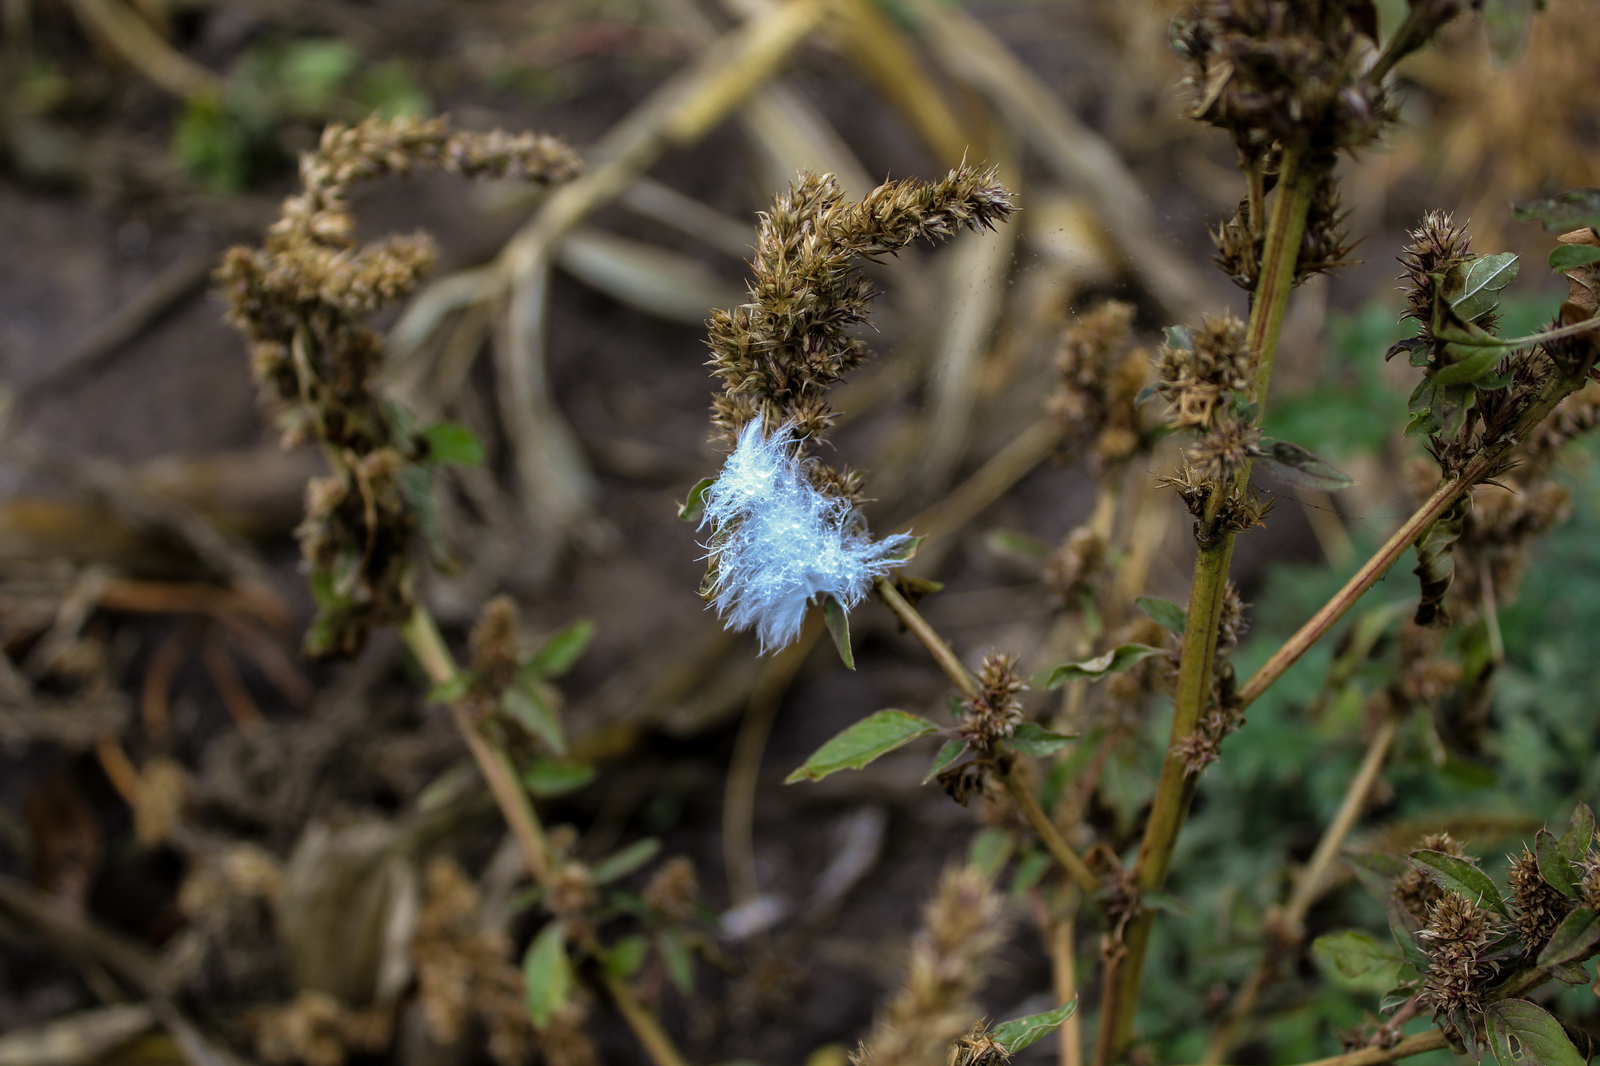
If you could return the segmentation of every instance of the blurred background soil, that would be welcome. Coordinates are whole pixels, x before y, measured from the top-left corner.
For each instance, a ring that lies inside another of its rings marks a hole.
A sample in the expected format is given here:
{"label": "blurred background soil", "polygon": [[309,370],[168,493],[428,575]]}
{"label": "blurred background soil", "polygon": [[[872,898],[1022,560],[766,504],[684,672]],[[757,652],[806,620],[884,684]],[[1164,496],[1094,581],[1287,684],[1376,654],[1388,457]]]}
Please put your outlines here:
{"label": "blurred background soil", "polygon": [[[465,128],[552,132],[584,152],[759,4],[702,8],[690,0],[6,0],[0,79],[0,372],[10,397],[0,454],[0,875],[0,1033],[164,1001],[245,1060],[264,1055],[261,1018],[309,987],[344,988],[350,1008],[366,1006],[385,929],[405,931],[405,917],[367,889],[390,875],[417,899],[438,856],[456,863],[519,947],[533,930],[496,812],[465,773],[465,748],[392,635],[381,636],[352,664],[311,664],[296,650],[311,609],[291,536],[317,456],[280,447],[208,275],[226,245],[258,242],[324,123],[383,112],[448,113]],[[400,393],[472,427],[489,446],[489,465],[451,480],[441,507],[454,570],[428,577],[421,594],[458,638],[493,592],[516,597],[530,641],[590,618],[595,641],[561,685],[573,748],[599,765],[591,783],[540,805],[548,824],[575,827],[580,855],[596,859],[647,836],[694,861],[708,918],[726,914],[690,995],[648,970],[642,985],[693,1062],[839,1063],[897,982],[919,911],[947,860],[963,854],[983,820],[918,782],[928,753],[920,746],[813,786],[779,784],[819,743],[862,715],[890,706],[943,715],[947,687],[916,644],[871,602],[852,616],[858,669],[846,672],[828,645],[777,671],[745,635],[726,635],[696,595],[703,553],[677,505],[721,460],[708,441],[705,311],[740,301],[755,216],[800,164],[837,172],[854,195],[883,177],[936,176],[952,162],[836,32],[816,32],[771,79],[772,94],[659,157],[630,196],[595,209],[558,255],[542,329],[540,429],[506,416],[496,308],[450,310],[392,371]],[[1104,296],[1134,301],[1146,344],[1167,324],[1244,304],[1209,265],[1205,228],[1231,213],[1242,192],[1225,139],[1181,118],[1180,61],[1166,49],[1167,5],[1151,0],[1061,0],[965,8],[1149,197],[1152,249],[1189,292],[1181,307],[1129,259],[1123,234],[955,57],[922,39],[914,9],[882,8],[969,139],[969,157],[999,163],[1023,210],[1006,247],[961,239],[871,268],[883,293],[869,341],[880,357],[836,393],[838,456],[867,472],[873,526],[883,534],[943,500],[1041,414],[1062,327]],[[1425,209],[1471,216],[1476,247],[1543,255],[1544,237],[1508,222],[1508,202],[1596,181],[1600,8],[1590,0],[1552,0],[1516,61],[1499,67],[1484,57],[1482,24],[1465,19],[1444,49],[1403,70],[1405,126],[1394,142],[1347,164],[1346,199],[1364,263],[1300,289],[1290,310],[1280,394],[1304,393],[1340,370],[1326,353],[1327,320],[1376,305],[1394,320],[1393,255]],[[1061,604],[1039,579],[1041,555],[1089,517],[1094,488],[1082,465],[1044,460],[928,545],[917,571],[946,585],[923,606],[965,660],[998,646],[1044,667]],[[426,229],[440,245],[435,279],[490,263],[539,205],[517,189],[421,175],[362,187],[355,204],[364,236]],[[1253,602],[1268,560],[1314,562],[1383,531],[1409,498],[1392,449],[1347,459],[1360,484],[1335,500],[1284,493],[1269,528],[1242,539],[1234,573]],[[392,1040],[292,1048],[306,1061],[487,1062],[481,1031],[440,1042],[404,991]],[[729,780],[744,714],[777,699],[770,739],[754,746],[752,879],[741,892],[725,870]],[[1018,930],[985,997],[997,1018],[1049,1005],[1049,967],[1019,903]],[[184,1062],[159,1012],[111,1040],[83,1021],[63,1062]],[[1191,550],[1186,519],[1154,487],[1137,505],[1157,516],[1147,592],[1182,600]],[[642,1061],[608,1005],[594,1003],[591,1024],[607,1061]],[[574,441],[542,481],[519,468],[519,439]],[[136,945],[152,986],[105,958],[104,935]],[[64,932],[28,914],[40,899],[65,905],[78,923]],[[1531,301],[1561,290],[1525,269]],[[341,958],[306,961],[315,942],[342,945]],[[954,313],[961,305],[990,308],[975,326]]]}

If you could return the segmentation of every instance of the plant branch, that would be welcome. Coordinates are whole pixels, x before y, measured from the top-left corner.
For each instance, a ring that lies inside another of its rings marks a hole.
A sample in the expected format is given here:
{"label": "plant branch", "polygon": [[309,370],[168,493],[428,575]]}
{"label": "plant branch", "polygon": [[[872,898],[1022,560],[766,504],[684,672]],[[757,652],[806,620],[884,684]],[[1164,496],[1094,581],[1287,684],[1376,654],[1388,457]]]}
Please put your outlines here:
{"label": "plant branch", "polygon": [[874,585],[882,600],[906,627],[925,647],[958,690],[968,699],[976,700],[980,693],[976,682],[949,646],[903,596],[898,591],[889,579],[879,577]]}
{"label": "plant branch", "polygon": [[1369,743],[1361,765],[1348,786],[1339,810],[1325,831],[1312,857],[1298,880],[1279,927],[1286,932],[1284,937],[1269,940],[1266,957],[1235,996],[1227,1018],[1214,1034],[1202,1061],[1207,1064],[1219,1064],[1235,1045],[1241,1028],[1253,1014],[1261,990],[1272,977],[1284,952],[1303,938],[1302,924],[1311,906],[1319,896],[1322,883],[1343,842],[1358,819],[1397,732],[1397,719],[1392,715],[1385,717]]}
{"label": "plant branch", "polygon": [[604,979],[607,989],[618,1009],[649,1056],[654,1066],[688,1066],[686,1062],[660,1024],[653,1012],[640,1003],[632,990],[625,981],[609,975]]}
{"label": "plant branch", "polygon": [[[1134,871],[1138,888],[1150,892],[1164,887],[1173,851],[1197,783],[1180,747],[1196,728],[1210,700],[1217,632],[1233,546],[1233,534],[1218,527],[1217,515],[1230,487],[1218,483],[1196,534],[1200,543],[1190,595],[1169,745]],[[1277,195],[1269,220],[1247,334],[1247,344],[1258,359],[1253,399],[1264,405],[1306,221],[1319,170],[1298,146],[1285,146]],[[1124,933],[1124,951],[1104,968],[1105,990],[1096,1055],[1097,1066],[1120,1061],[1130,1044],[1145,955],[1154,921],[1154,912],[1142,909],[1130,922]],[[1236,484],[1241,489],[1249,475],[1246,466]]]}
{"label": "plant branch", "polygon": [[1448,1047],[1447,1041],[1438,1029],[1431,1029],[1402,1040],[1392,1048],[1371,1047],[1363,1048],[1353,1052],[1300,1064],[1300,1066],[1379,1066],[1403,1058]]}
{"label": "plant branch", "polygon": [[1082,890],[1091,895],[1102,888],[1099,880],[1070,846],[1040,805],[1014,762],[1003,774],[1004,783],[1014,800],[1049,852]]}

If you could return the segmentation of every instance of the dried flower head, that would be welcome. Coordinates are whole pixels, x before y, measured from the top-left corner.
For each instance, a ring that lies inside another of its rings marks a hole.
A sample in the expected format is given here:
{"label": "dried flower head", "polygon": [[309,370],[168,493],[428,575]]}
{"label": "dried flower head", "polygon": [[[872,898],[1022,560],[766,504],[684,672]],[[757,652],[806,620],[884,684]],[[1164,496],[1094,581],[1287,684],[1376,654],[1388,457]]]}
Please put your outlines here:
{"label": "dried flower head", "polygon": [[1080,526],[1070,532],[1060,545],[1047,558],[1043,575],[1045,583],[1060,597],[1064,605],[1070,608],[1078,606],[1085,595],[1091,593],[1096,583],[1103,577],[1106,559],[1106,545],[1102,536],[1089,526]]}
{"label": "dried flower head", "polygon": [[369,119],[354,126],[330,124],[316,150],[301,157],[302,193],[289,198],[261,248],[234,247],[216,274],[229,305],[228,320],[250,340],[252,369],[265,401],[281,409],[286,441],[314,438],[326,446],[333,474],[315,483],[309,494],[307,518],[298,531],[320,612],[306,638],[307,650],[316,655],[355,653],[374,624],[403,620],[411,608],[408,549],[418,526],[417,495],[426,493],[426,476],[418,467],[428,453],[407,412],[380,395],[374,377],[382,358],[382,342],[363,317],[408,293],[432,265],[433,247],[425,235],[395,236],[366,245],[358,244],[348,194],[353,182],[430,166],[465,176],[514,177],[544,185],[569,180],[578,170],[577,156],[551,137],[452,131],[444,119]]}
{"label": "dried flower head", "polygon": [[1156,368],[1158,394],[1171,405],[1176,428],[1209,431],[1215,426],[1218,413],[1230,406],[1233,396],[1247,397],[1253,385],[1255,358],[1246,345],[1245,325],[1230,315],[1206,319],[1192,337],[1188,348],[1161,347]]}
{"label": "dried flower head", "polygon": [[1047,410],[1062,423],[1067,443],[1074,448],[1088,444],[1097,469],[1106,470],[1124,462],[1151,444],[1151,429],[1136,402],[1150,375],[1150,360],[1145,350],[1132,347],[1131,326],[1136,309],[1130,304],[1107,300],[1079,317],[1066,331],[1057,361],[1061,384],[1047,401]]}
{"label": "dried flower head", "polygon": [[1522,853],[1512,859],[1509,871],[1509,882],[1515,907],[1513,925],[1527,952],[1534,953],[1541,949],[1559,924],[1576,905],[1574,901],[1547,883],[1540,871],[1537,856],[1525,846]]}
{"label": "dried flower head", "polygon": [[716,439],[730,447],[737,443],[745,426],[760,416],[768,426],[793,424],[800,441],[820,440],[833,418],[822,393],[865,359],[866,345],[850,331],[865,320],[874,292],[856,261],[894,253],[915,240],[943,240],[961,228],[984,229],[1007,219],[1014,209],[994,173],[964,166],[937,182],[901,181],[878,186],[859,203],[847,203],[833,176],[806,174],[762,216],[747,303],[730,311],[715,311],[708,324],[714,371],[724,389],[712,402]]}
{"label": "dried flower head", "polygon": [[1453,893],[1445,893],[1430,909],[1424,926],[1417,934],[1418,941],[1430,955],[1430,968],[1423,978],[1423,987],[1418,996],[1418,1008],[1432,1011],[1435,1017],[1446,1017],[1459,1010],[1475,1011],[1481,1007],[1483,991],[1499,971],[1498,963],[1485,957],[1494,934],[1490,914],[1471,900]]}
{"label": "dried flower head", "polygon": [[662,864],[646,885],[642,898],[647,905],[672,922],[684,922],[692,917],[698,896],[698,882],[693,862],[685,856],[679,855]]}
{"label": "dried flower head", "polygon": [[973,867],[951,867],[942,877],[937,896],[926,908],[923,928],[913,946],[907,983],[882,1014],[868,1040],[850,1057],[854,1066],[945,1066],[949,1047],[965,1033],[978,1015],[972,1001],[1002,936],[1001,902],[985,875]]}
{"label": "dried flower head", "polygon": [[991,752],[1001,739],[1011,736],[1016,726],[1024,720],[1019,694],[1027,689],[1026,681],[1018,674],[1016,660],[1008,655],[992,651],[985,656],[978,675],[979,694],[976,698],[963,701],[964,713],[957,727],[958,733],[980,752]]}

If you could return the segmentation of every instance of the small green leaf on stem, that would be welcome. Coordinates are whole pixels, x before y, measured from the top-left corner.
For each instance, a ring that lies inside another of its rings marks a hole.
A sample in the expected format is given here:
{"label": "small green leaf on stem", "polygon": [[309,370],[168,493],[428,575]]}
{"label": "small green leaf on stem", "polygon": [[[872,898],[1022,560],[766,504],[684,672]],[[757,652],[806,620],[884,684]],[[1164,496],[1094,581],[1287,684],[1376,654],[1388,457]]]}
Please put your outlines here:
{"label": "small green leaf on stem", "polygon": [[1507,918],[1511,917],[1509,909],[1493,881],[1483,872],[1466,860],[1443,852],[1431,850],[1418,850],[1409,854],[1413,865],[1447,891],[1454,892]]}
{"label": "small green leaf on stem", "polygon": [[643,963],[648,949],[648,943],[644,937],[635,935],[624,937],[615,942],[604,954],[604,968],[608,976],[620,979],[627,979],[637,972]]}
{"label": "small green leaf on stem", "polygon": [[1512,216],[1520,221],[1537,221],[1543,224],[1547,232],[1558,233],[1582,227],[1600,227],[1600,188],[1580,188],[1546,198],[1524,202],[1513,207]]}
{"label": "small green leaf on stem", "polygon": [[686,995],[694,990],[694,968],[692,954],[683,931],[676,928],[664,928],[657,935],[657,946],[669,978],[678,991]]}
{"label": "small green leaf on stem", "polygon": [[920,783],[925,784],[933,779],[967,750],[968,744],[966,740],[957,738],[949,741],[942,746],[938,754]]}
{"label": "small green leaf on stem", "polygon": [[1551,935],[1550,939],[1538,956],[1538,965],[1548,967],[1581,961],[1594,954],[1600,946],[1600,916],[1593,908],[1579,907],[1569,914]]}
{"label": "small green leaf on stem", "polygon": [[559,631],[529,658],[524,668],[544,678],[557,678],[568,672],[584,654],[594,637],[596,628],[593,622],[587,619],[580,619]]}
{"label": "small green leaf on stem", "polygon": [[861,768],[882,755],[916,739],[938,731],[938,727],[925,719],[896,709],[888,709],[876,713],[852,725],[833,737],[808,758],[806,762],[786,778],[785,783],[793,783],[805,779],[818,780],[840,770]]}
{"label": "small green leaf on stem", "polygon": [[1312,944],[1313,952],[1319,960],[1330,966],[1347,979],[1356,980],[1380,976],[1383,988],[1392,983],[1392,969],[1406,961],[1397,947],[1381,943],[1363,931],[1351,929],[1318,937]]}
{"label": "small green leaf on stem", "polygon": [[707,477],[696,483],[691,490],[686,500],[679,508],[678,515],[680,520],[695,522],[699,521],[703,515],[705,505],[704,494],[718,479],[711,477]]}
{"label": "small green leaf on stem", "polygon": [[1545,882],[1567,897],[1578,898],[1579,894],[1572,867],[1558,839],[1546,829],[1540,829],[1536,835],[1535,849],[1540,873]]}
{"label": "small green leaf on stem", "polygon": [[1110,674],[1126,672],[1144,658],[1162,653],[1162,649],[1140,644],[1131,643],[1122,645],[1097,657],[1077,662],[1062,664],[1051,670],[1045,683],[1046,688],[1056,688],[1064,683],[1074,681],[1099,681]]}
{"label": "small green leaf on stem", "polygon": [[1181,917],[1192,917],[1193,909],[1186,903],[1173,894],[1158,890],[1147,890],[1140,894],[1140,903],[1145,907],[1151,910],[1159,911]]}
{"label": "small green leaf on stem", "polygon": [[1491,1050],[1500,1066],[1584,1066],[1586,1061],[1567,1036],[1558,1020],[1541,1008],[1525,1000],[1507,999],[1486,1005],[1484,1015]]}
{"label": "small green leaf on stem", "polygon": [[998,875],[1016,848],[1015,835],[1002,829],[983,829],[973,838],[968,854],[968,863],[991,879]]}
{"label": "small green leaf on stem", "polygon": [[606,858],[594,866],[591,873],[594,884],[605,884],[622,878],[642,867],[657,855],[661,849],[660,839],[648,837],[636,842]]}
{"label": "small green leaf on stem", "polygon": [[1518,257],[1514,253],[1502,252],[1479,257],[1471,261],[1466,270],[1462,292],[1451,301],[1452,308],[1466,321],[1473,322],[1496,309],[1501,291],[1517,276],[1519,269]]}
{"label": "small green leaf on stem", "polygon": [[546,759],[537,759],[522,772],[523,783],[531,794],[540,798],[552,798],[575,791],[591,782],[597,774],[594,767],[586,763],[561,761]]}
{"label": "small green leaf on stem", "polygon": [[1352,479],[1304,448],[1291,442],[1264,438],[1251,450],[1251,454],[1283,481],[1303,487],[1325,491],[1337,491],[1355,484]]}
{"label": "small green leaf on stem", "polygon": [[448,421],[435,423],[424,428],[420,434],[427,443],[426,461],[431,463],[476,466],[482,465],[485,459],[485,447],[471,430],[459,424]]}
{"label": "small green leaf on stem", "polygon": [[425,700],[430,703],[449,704],[459,700],[466,693],[470,680],[469,675],[464,671],[459,671],[448,680],[432,687],[425,696]]}
{"label": "small green leaf on stem", "polygon": [[1594,813],[1586,804],[1580,803],[1576,806],[1572,816],[1569,829],[1561,836],[1561,847],[1569,861],[1575,864],[1583,862],[1589,847],[1595,836],[1596,822]]}
{"label": "small green leaf on stem", "polygon": [[1186,614],[1183,608],[1172,602],[1158,597],[1138,597],[1135,601],[1136,606],[1148,616],[1168,630],[1179,636],[1184,635],[1186,624]]}
{"label": "small green leaf on stem", "polygon": [[573,977],[570,962],[565,951],[565,931],[562,922],[553,921],[545,925],[530,945],[524,957],[523,967],[528,1011],[535,1029],[542,1030],[549,1026],[552,1016],[567,1002],[573,987]]}
{"label": "small green leaf on stem", "polygon": [[847,669],[854,670],[855,666],[849,628],[848,614],[843,605],[832,595],[824,594],[821,607],[826,626],[841,659]]}
{"label": "small green leaf on stem", "polygon": [[994,1028],[989,1035],[1008,1055],[1013,1055],[1034,1043],[1064,1023],[1075,1011],[1078,999],[1073,1000],[1053,1010],[1010,1020]]}
{"label": "small green leaf on stem", "polygon": [[1600,261],[1600,247],[1592,245],[1578,245],[1567,244],[1559,245],[1550,252],[1548,262],[1551,269],[1557,272],[1563,272]]}
{"label": "small green leaf on stem", "polygon": [[566,755],[565,739],[555,709],[554,692],[536,675],[524,670],[501,697],[501,709],[515,722],[531,735],[542,742],[556,756]]}
{"label": "small green leaf on stem", "polygon": [[1072,739],[1072,735],[1056,733],[1044,729],[1034,722],[1025,721],[1015,727],[1011,736],[1002,740],[1002,745],[1021,754],[1033,756],[1046,756],[1058,751]]}

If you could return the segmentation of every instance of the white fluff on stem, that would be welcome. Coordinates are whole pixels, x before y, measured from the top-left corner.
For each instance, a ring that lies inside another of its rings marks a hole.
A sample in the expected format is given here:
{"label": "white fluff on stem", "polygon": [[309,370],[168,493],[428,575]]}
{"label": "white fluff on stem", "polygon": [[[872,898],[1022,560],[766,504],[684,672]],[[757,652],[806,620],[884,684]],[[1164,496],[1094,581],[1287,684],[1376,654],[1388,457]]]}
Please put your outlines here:
{"label": "white fluff on stem", "polygon": [[898,564],[912,537],[900,533],[875,542],[865,535],[865,523],[848,501],[822,495],[812,484],[795,452],[794,426],[785,425],[766,438],[759,417],[745,427],[719,478],[705,490],[703,527],[708,524],[716,531],[708,548],[717,565],[713,604],[728,626],[741,631],[755,626],[763,652],[785,646],[799,636],[807,605],[822,594],[831,595],[847,610],[861,601],[875,580]]}

